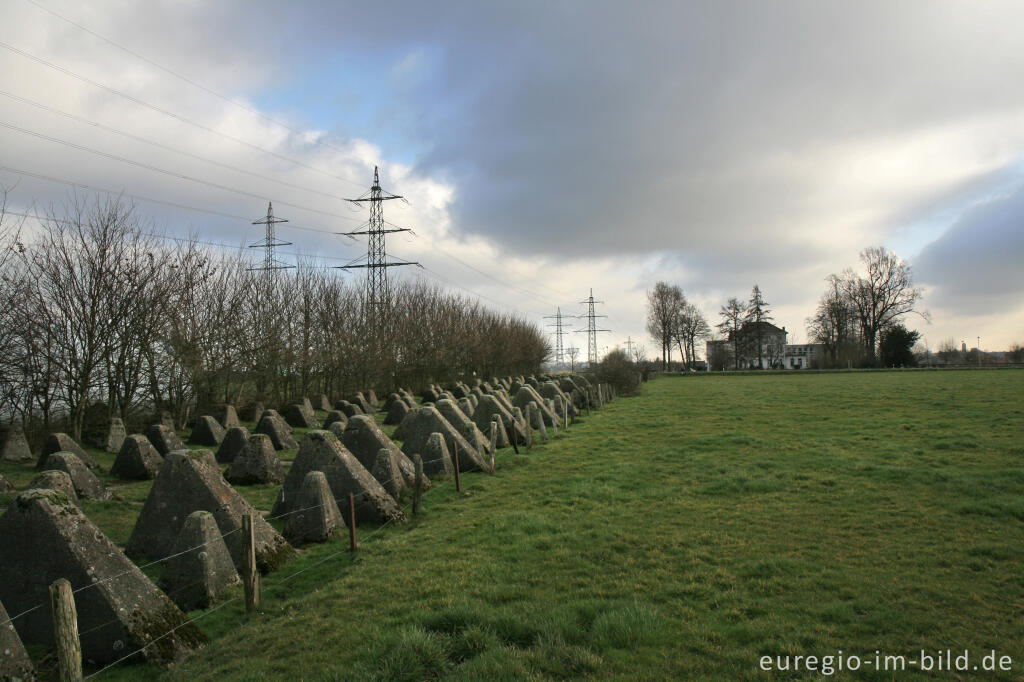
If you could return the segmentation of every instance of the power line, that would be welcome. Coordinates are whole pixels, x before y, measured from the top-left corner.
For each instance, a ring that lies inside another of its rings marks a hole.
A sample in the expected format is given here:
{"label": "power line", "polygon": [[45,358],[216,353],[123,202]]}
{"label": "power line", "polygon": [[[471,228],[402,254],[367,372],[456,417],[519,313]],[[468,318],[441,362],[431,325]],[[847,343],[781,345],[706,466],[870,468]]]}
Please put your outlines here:
{"label": "power line", "polygon": [[[246,247],[244,243],[232,244],[200,239],[196,237],[180,237],[150,232],[141,232],[146,236],[158,239],[186,243],[192,243],[232,250],[243,251]],[[35,214],[9,210],[5,210],[4,214],[45,221],[49,221],[71,225],[72,221],[53,217],[47,217],[43,218]],[[346,261],[349,260],[341,257],[315,254],[308,254],[292,252],[278,252],[296,258],[310,258],[320,260]],[[307,267],[315,267],[319,269],[337,269],[324,266],[303,266]]]}
{"label": "power line", "polygon": [[525,312],[513,306],[475,291],[465,288],[440,274],[425,266],[420,265],[421,269],[428,273],[439,281],[462,291],[472,296],[486,300],[491,302],[503,309],[510,310],[523,317],[528,317],[527,313],[537,316],[542,316],[542,314],[535,311],[529,311]]}
{"label": "power line", "polygon": [[[183,179],[192,182],[254,198],[262,199],[266,196],[200,179],[127,158],[27,129],[0,120],[0,126],[35,137],[114,160],[179,179]],[[301,206],[278,200],[280,204],[294,208],[345,220],[354,220],[353,218],[330,212]]]}
{"label": "power line", "polygon": [[[7,166],[0,165],[0,171],[15,173],[23,176],[66,185],[77,188],[104,193],[110,196],[122,196],[135,200],[164,205],[222,217],[248,221],[250,217],[196,207],[185,204],[163,200],[125,192],[106,189],[91,185],[71,181],[43,174],[35,173]],[[333,231],[319,228],[315,228],[290,224],[288,228],[334,235],[338,234]]]}
{"label": "power line", "polygon": [[4,96],[21,103],[115,134],[165,150],[185,156],[229,170],[304,191],[339,200],[345,200],[344,197],[317,190],[243,169],[174,147],[120,130],[91,120],[41,103],[31,99],[1,90],[0,95]]}
{"label": "power line", "polygon": [[360,185],[351,179],[339,176],[301,161],[278,153],[248,142],[242,139],[215,129],[178,114],[149,103],[124,92],[103,84],[65,68],[4,42],[0,40],[0,47],[86,83],[97,88],[126,99],[140,106],[148,108],[161,114],[187,124],[287,162],[294,164],[325,175],[334,179]]}
{"label": "power line", "polygon": [[[88,28],[46,7],[35,0],[25,0],[40,9],[123,51],[150,65],[167,73],[209,94],[213,95],[234,106],[244,110],[287,130],[297,135],[306,135],[307,131],[299,130],[256,109],[238,101],[191,79],[136,52],[119,43]],[[348,151],[331,143],[322,138],[319,143],[339,151],[346,152]]]}

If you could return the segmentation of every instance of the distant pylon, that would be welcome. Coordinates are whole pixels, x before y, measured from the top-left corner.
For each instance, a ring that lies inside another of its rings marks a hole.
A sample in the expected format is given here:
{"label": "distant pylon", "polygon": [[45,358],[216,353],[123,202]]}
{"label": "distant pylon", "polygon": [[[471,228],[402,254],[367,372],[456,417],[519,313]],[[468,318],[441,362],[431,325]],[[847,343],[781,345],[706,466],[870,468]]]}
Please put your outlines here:
{"label": "distant pylon", "polygon": [[370,203],[370,217],[365,229],[340,234],[348,236],[368,235],[368,248],[365,264],[337,266],[341,269],[367,269],[366,290],[366,312],[368,321],[373,325],[388,318],[391,305],[391,298],[386,268],[407,265],[419,265],[419,263],[402,261],[387,261],[385,234],[390,233],[411,231],[406,228],[395,228],[386,229],[382,211],[382,201],[404,198],[383,191],[380,185],[378,167],[375,166],[373,184],[368,194],[348,201],[355,203]]}
{"label": "distant pylon", "polygon": [[627,350],[627,355],[629,359],[633,359],[633,346],[635,345],[631,340],[631,336],[628,336],[626,342],[625,342]]}
{"label": "distant pylon", "polygon": [[556,323],[547,325],[550,327],[554,327],[556,339],[555,354],[556,364],[561,366],[564,362],[563,337],[563,328],[562,315],[559,306],[555,316],[545,316],[544,319],[554,319]]}
{"label": "distant pylon", "polygon": [[286,219],[276,218],[273,213],[272,202],[268,202],[267,216],[251,223],[255,225],[266,225],[264,240],[253,244],[249,248],[265,248],[264,261],[262,267],[249,267],[249,271],[265,271],[265,277],[270,277],[272,271],[292,268],[296,266],[286,264],[274,258],[274,247],[291,245],[291,243],[276,240],[274,225],[289,221]]}
{"label": "distant pylon", "polygon": [[606,315],[597,315],[595,312],[595,303],[603,303],[603,301],[595,301],[593,295],[593,290],[590,288],[590,296],[585,300],[579,303],[588,305],[588,311],[586,317],[588,324],[586,332],[588,336],[588,365],[592,367],[597,364],[598,359],[597,346],[597,332],[609,332],[612,330],[606,329],[598,329],[596,326],[596,319],[607,317]]}

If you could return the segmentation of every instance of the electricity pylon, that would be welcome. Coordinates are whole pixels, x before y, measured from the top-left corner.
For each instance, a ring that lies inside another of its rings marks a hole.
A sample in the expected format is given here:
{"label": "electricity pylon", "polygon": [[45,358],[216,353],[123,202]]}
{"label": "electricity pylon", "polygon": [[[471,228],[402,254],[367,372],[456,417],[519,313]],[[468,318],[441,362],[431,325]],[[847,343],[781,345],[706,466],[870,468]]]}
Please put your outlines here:
{"label": "electricity pylon", "polygon": [[272,202],[268,202],[267,216],[251,223],[255,225],[266,225],[265,238],[261,241],[254,244],[248,248],[265,248],[263,267],[249,267],[249,271],[264,271],[266,280],[270,278],[273,271],[294,268],[295,266],[286,264],[276,259],[274,255],[274,247],[291,245],[291,243],[277,240],[275,234],[275,225],[289,220],[275,217],[273,213]]}
{"label": "electricity pylon", "polygon": [[564,363],[563,336],[563,328],[562,315],[559,306],[555,316],[545,316],[544,319],[554,319],[556,323],[547,325],[549,327],[554,327],[556,339],[555,354],[556,364],[560,366]]}
{"label": "electricity pylon", "polygon": [[366,288],[366,315],[368,324],[372,327],[385,325],[389,317],[392,304],[387,273],[387,268],[408,265],[419,265],[419,263],[403,261],[387,261],[385,235],[391,233],[411,231],[407,228],[386,228],[382,210],[382,203],[387,200],[402,199],[403,197],[386,192],[380,186],[378,169],[375,165],[373,184],[368,194],[348,201],[355,203],[370,203],[370,217],[365,229],[340,234],[348,236],[366,235],[368,239],[368,246],[365,264],[352,264],[338,267],[342,269],[358,269],[363,268],[367,269]]}
{"label": "electricity pylon", "polygon": [[588,336],[588,365],[592,367],[597,364],[597,332],[611,332],[611,329],[598,329],[596,326],[596,319],[608,317],[605,315],[597,315],[595,312],[595,303],[599,303],[603,304],[603,301],[594,301],[592,288],[589,298],[579,303],[588,305],[588,313],[584,316],[588,323],[586,332]]}

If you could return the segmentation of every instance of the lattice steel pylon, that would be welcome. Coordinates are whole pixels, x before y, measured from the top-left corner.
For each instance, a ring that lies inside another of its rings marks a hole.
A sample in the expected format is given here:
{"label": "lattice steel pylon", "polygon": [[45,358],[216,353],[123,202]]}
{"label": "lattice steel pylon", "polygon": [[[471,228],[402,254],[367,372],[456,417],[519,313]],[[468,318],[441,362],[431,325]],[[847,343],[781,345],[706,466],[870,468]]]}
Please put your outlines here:
{"label": "lattice steel pylon", "polygon": [[547,325],[549,327],[554,327],[556,340],[555,353],[556,364],[560,366],[564,363],[563,334],[563,319],[559,306],[555,316],[545,316],[544,319],[554,319],[556,323]]}
{"label": "lattice steel pylon", "polygon": [[[588,324],[586,332],[588,336],[588,365],[592,367],[597,364],[598,360],[597,353],[597,332],[611,332],[611,329],[598,329],[596,326],[596,319],[600,317],[603,318],[608,316],[595,314],[595,303],[599,303],[603,304],[603,301],[595,301],[593,295],[593,291],[591,288],[589,298],[579,303],[588,305],[588,311],[586,317]],[[576,330],[580,332],[584,330]]]}
{"label": "lattice steel pylon", "polygon": [[367,235],[368,239],[367,255],[365,264],[337,266],[341,269],[358,269],[363,268],[367,269],[366,288],[366,311],[367,321],[372,327],[387,320],[391,307],[391,298],[387,272],[387,268],[408,265],[420,265],[415,262],[387,260],[385,234],[412,231],[407,228],[385,228],[385,222],[383,218],[382,203],[388,200],[403,199],[403,197],[386,192],[380,187],[378,167],[375,166],[373,184],[368,193],[358,198],[347,200],[353,203],[370,203],[370,215],[366,229],[343,233],[338,233],[347,236]]}
{"label": "lattice steel pylon", "polygon": [[265,273],[264,278],[269,279],[272,275],[273,271],[294,268],[295,266],[284,263],[276,259],[274,255],[274,247],[291,245],[291,243],[277,240],[275,234],[275,225],[289,220],[275,217],[273,213],[272,202],[268,202],[267,216],[251,223],[255,225],[265,225],[265,239],[252,245],[248,248],[265,248],[264,261],[262,267],[249,267],[249,271],[261,271]]}

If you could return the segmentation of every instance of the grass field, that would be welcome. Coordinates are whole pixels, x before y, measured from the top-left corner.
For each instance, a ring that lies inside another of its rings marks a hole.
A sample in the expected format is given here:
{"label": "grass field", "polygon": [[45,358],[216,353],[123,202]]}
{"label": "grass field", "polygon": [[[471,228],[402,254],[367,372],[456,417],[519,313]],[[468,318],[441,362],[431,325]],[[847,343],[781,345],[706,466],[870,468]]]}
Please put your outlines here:
{"label": "grass field", "polygon": [[[516,679],[815,679],[812,673],[768,673],[758,670],[761,655],[903,655],[915,660],[921,650],[970,650],[972,666],[991,650],[1013,658],[1013,670],[986,674],[982,679],[1022,679],[1024,665],[1024,413],[1024,373],[1019,370],[664,377],[644,386],[641,397],[617,400],[529,454],[498,453],[498,475],[467,474],[462,497],[445,481],[425,496],[424,513],[406,526],[361,529],[361,551],[353,558],[341,542],[317,546],[265,579],[263,611],[247,616],[238,600],[197,621],[214,642],[164,677],[193,680],[323,679],[327,680]],[[144,485],[123,501],[87,505],[86,511],[117,543],[125,540]],[[96,679],[138,679],[162,674],[154,669],[122,664]],[[866,667],[841,679],[932,679],[917,673],[874,672]],[[273,491],[253,487],[242,492],[266,509]]]}

